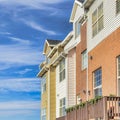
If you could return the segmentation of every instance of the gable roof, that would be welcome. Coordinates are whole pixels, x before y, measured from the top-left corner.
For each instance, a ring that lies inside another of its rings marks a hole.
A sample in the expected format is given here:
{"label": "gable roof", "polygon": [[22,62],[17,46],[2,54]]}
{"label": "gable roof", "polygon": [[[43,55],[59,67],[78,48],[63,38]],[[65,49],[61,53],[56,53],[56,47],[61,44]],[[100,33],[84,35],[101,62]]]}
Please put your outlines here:
{"label": "gable roof", "polygon": [[76,0],[82,3],[84,3],[85,0]]}
{"label": "gable roof", "polygon": [[55,40],[47,39],[47,43],[48,41],[49,46],[53,46],[58,44],[63,40]]}
{"label": "gable roof", "polygon": [[44,46],[43,54],[45,54],[47,45],[50,47],[54,47],[55,46],[61,42],[63,41],[61,40],[56,40],[50,39],[46,39]]}

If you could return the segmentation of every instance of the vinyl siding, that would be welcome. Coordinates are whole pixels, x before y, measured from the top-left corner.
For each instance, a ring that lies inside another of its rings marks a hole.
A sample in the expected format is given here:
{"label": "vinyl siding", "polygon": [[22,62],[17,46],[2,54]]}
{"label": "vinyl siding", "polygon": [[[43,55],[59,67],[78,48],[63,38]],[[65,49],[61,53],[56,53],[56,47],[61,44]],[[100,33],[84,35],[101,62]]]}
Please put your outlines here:
{"label": "vinyl siding", "polygon": [[[120,14],[117,14],[116,16],[116,1],[114,0],[95,0],[95,1],[92,6],[91,6],[87,15],[88,15],[87,29],[87,33],[88,47],[88,51],[90,51],[94,48],[104,39],[119,27],[120,27]],[[103,6],[104,22],[104,27],[96,36],[92,37],[92,14],[94,11],[103,1]]]}

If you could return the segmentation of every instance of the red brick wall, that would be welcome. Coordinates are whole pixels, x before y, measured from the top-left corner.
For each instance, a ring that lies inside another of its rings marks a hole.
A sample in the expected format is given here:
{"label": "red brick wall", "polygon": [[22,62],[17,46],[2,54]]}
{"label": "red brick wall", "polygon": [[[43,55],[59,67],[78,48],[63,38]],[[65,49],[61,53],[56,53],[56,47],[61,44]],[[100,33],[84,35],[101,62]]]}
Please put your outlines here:
{"label": "red brick wall", "polygon": [[84,70],[80,69],[82,68],[81,62],[82,58],[81,54],[85,49],[86,51],[86,22],[85,24],[81,26],[81,41],[76,47],[76,96],[79,95],[80,95],[80,96],[84,102],[86,99],[86,94],[82,91],[86,90],[86,69]]}
{"label": "red brick wall", "polygon": [[[97,68],[102,67],[102,82],[103,96],[104,96],[108,95],[113,94],[115,95],[117,92],[117,72],[116,72],[117,70],[116,65],[117,67],[116,58],[119,54],[120,56],[120,28],[117,29],[117,30],[112,33],[112,34],[107,37],[98,45],[92,50],[89,53],[89,74],[88,78],[89,82],[89,89],[91,92],[91,96],[90,94],[89,98],[93,97],[93,70],[94,72]],[[90,56],[92,56],[92,60],[91,61]]]}

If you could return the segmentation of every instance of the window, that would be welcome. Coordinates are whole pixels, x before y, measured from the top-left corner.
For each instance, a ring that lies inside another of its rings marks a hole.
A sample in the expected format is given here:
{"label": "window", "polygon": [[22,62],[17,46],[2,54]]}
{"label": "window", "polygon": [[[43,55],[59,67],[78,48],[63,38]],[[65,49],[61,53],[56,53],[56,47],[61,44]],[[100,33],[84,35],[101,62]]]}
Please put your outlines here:
{"label": "window", "polygon": [[66,103],[66,99],[65,98],[61,98],[63,99],[60,99],[60,108],[59,109],[60,113],[60,117],[63,116],[65,116],[66,112],[65,111],[66,106],[65,108]]}
{"label": "window", "polygon": [[60,73],[59,71],[59,75],[60,79],[59,77],[60,81],[60,82],[64,80],[65,78],[65,59],[62,59],[62,61],[60,63],[59,69]]}
{"label": "window", "polygon": [[92,35],[93,37],[99,32],[103,29],[104,25],[103,24],[103,3],[101,3],[97,9],[93,12],[92,17]]}
{"label": "window", "polygon": [[117,72],[118,84],[118,94],[120,97],[120,55],[117,59]]}
{"label": "window", "polygon": [[98,69],[93,73],[94,75],[93,79],[94,77],[94,93],[95,97],[98,96],[102,96],[102,69],[100,68]]}
{"label": "window", "polygon": [[120,0],[116,0],[116,13],[119,13],[120,11]]}
{"label": "window", "polygon": [[46,108],[43,108],[41,111],[41,116],[42,120],[46,120]]}
{"label": "window", "polygon": [[83,71],[86,67],[87,69],[87,62],[88,64],[87,59],[87,50],[85,50],[82,54],[82,69]]}
{"label": "window", "polygon": [[41,81],[42,95],[46,90],[46,75],[44,75]]}
{"label": "window", "polygon": [[79,37],[77,36],[80,35],[80,27],[81,25],[79,21],[78,20],[75,24],[75,37]]}

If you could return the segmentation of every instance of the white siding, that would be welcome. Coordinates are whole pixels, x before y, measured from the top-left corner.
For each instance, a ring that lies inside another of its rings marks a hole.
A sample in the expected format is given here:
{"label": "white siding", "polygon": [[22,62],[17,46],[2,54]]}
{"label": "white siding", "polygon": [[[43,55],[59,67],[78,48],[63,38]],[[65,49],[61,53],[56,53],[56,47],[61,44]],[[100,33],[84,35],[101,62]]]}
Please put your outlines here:
{"label": "white siding", "polygon": [[[56,68],[56,118],[60,117],[59,114],[60,113],[59,110],[59,103],[60,99],[64,98],[65,97],[66,99],[67,95],[66,92],[67,94],[66,90],[67,92],[66,81],[66,75],[65,75],[65,79],[63,81],[59,82],[59,63],[58,66]],[[66,58],[65,61],[65,72],[66,74],[66,65],[67,67],[66,62]]]}
{"label": "white siding", "polygon": [[[116,1],[114,0],[95,0],[95,1],[92,6],[91,6],[87,15],[88,15],[87,32],[87,37],[88,43],[87,41],[88,47],[88,52],[90,51],[97,45],[105,38],[109,35],[115,30],[120,27],[120,14],[116,15]],[[93,11],[103,2],[103,6],[104,20],[104,27],[96,36],[92,38],[92,15]]]}
{"label": "white siding", "polygon": [[82,17],[84,13],[84,9],[82,8],[78,5],[77,8],[74,19],[73,26],[74,37],[73,37],[75,41],[80,42],[80,34],[76,39],[75,36],[75,30],[76,32],[75,27],[75,23]]}
{"label": "white siding", "polygon": [[69,52],[67,57],[68,59],[68,68],[67,66],[68,74],[68,80],[67,78],[68,84],[67,82],[68,86],[68,107],[72,106],[76,104],[76,49],[74,48],[70,51]]}

